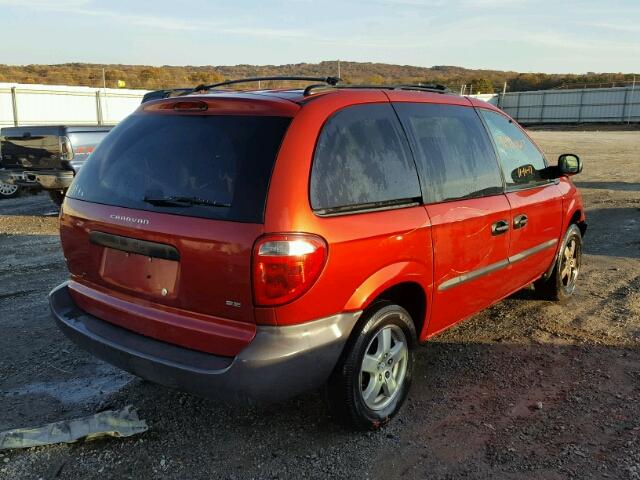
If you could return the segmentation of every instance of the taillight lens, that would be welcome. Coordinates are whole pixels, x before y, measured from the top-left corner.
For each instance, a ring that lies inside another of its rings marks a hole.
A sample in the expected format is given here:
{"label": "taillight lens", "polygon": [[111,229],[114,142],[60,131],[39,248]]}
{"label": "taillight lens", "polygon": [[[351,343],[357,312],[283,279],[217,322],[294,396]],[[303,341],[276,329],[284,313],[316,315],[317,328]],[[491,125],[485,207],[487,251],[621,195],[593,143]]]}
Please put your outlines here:
{"label": "taillight lens", "polygon": [[279,234],[262,237],[255,244],[253,254],[253,288],[255,304],[261,306],[273,306],[285,304],[294,300],[306,292],[318,278],[326,261],[328,250],[326,242],[319,236],[307,234]]}
{"label": "taillight lens", "polygon": [[61,152],[60,159],[63,160],[69,160],[73,159],[74,154],[70,139],[65,136],[60,138],[60,148]]}

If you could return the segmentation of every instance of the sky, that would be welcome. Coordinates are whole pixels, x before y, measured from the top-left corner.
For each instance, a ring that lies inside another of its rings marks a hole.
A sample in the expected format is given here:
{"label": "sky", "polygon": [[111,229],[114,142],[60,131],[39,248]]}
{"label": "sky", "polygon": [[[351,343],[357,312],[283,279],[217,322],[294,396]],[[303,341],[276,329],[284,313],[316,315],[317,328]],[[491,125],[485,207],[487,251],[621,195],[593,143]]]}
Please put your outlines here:
{"label": "sky", "polygon": [[568,73],[603,72],[640,72],[640,0],[323,0],[231,0],[176,0],[0,0],[0,64],[48,64],[72,62],[162,65],[211,65],[312,63],[336,59],[424,66],[445,65],[526,72]]}

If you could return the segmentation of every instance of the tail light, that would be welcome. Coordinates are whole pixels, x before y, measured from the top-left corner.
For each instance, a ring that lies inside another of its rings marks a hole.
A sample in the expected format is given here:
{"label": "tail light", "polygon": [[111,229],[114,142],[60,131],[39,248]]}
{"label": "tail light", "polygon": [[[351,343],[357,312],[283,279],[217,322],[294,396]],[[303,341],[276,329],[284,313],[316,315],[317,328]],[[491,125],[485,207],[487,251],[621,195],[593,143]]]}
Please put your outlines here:
{"label": "tail light", "polygon": [[60,138],[60,152],[61,150],[60,159],[67,161],[73,159],[74,154],[70,139],[65,136]]}
{"label": "tail light", "polygon": [[253,290],[255,303],[259,306],[274,306],[288,303],[298,298],[308,290],[318,278],[326,261],[328,250],[325,240],[318,236],[307,234],[279,234],[263,236],[256,242],[253,252]]}

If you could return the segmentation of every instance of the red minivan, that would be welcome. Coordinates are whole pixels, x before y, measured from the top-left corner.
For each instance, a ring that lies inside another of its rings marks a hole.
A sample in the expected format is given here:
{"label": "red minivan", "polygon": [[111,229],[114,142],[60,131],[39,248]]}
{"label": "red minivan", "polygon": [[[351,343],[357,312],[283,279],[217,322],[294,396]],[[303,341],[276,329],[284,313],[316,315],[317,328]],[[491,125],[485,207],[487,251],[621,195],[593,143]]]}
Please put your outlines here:
{"label": "red minivan", "polygon": [[101,359],[149,380],[209,397],[245,403],[279,401],[324,385],[332,412],[358,428],[378,428],[398,412],[410,389],[416,345],[532,283],[536,293],[544,299],[567,300],[575,288],[586,224],[581,197],[568,176],[581,171],[581,160],[573,154],[561,155],[557,165],[549,166],[542,152],[515,121],[490,104],[446,92],[438,87],[358,87],[337,85],[334,79],[302,89],[220,91],[222,85],[198,87],[190,94],[148,101],[110,132],[91,156],[70,187],[60,215],[60,237],[71,278],[50,293],[51,310],[61,329],[75,342]]}

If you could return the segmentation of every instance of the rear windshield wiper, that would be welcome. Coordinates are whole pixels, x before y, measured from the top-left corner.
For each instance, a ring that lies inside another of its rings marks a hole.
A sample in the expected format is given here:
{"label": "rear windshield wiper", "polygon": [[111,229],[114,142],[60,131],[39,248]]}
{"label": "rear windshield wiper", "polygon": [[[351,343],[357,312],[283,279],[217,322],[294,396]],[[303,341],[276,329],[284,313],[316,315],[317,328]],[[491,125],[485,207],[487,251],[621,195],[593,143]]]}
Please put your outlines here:
{"label": "rear windshield wiper", "polygon": [[188,207],[194,205],[198,205],[216,207],[223,207],[227,208],[231,207],[231,203],[224,203],[213,200],[209,200],[196,197],[182,196],[149,197],[146,195],[143,199],[144,202],[157,206],[176,207]]}

